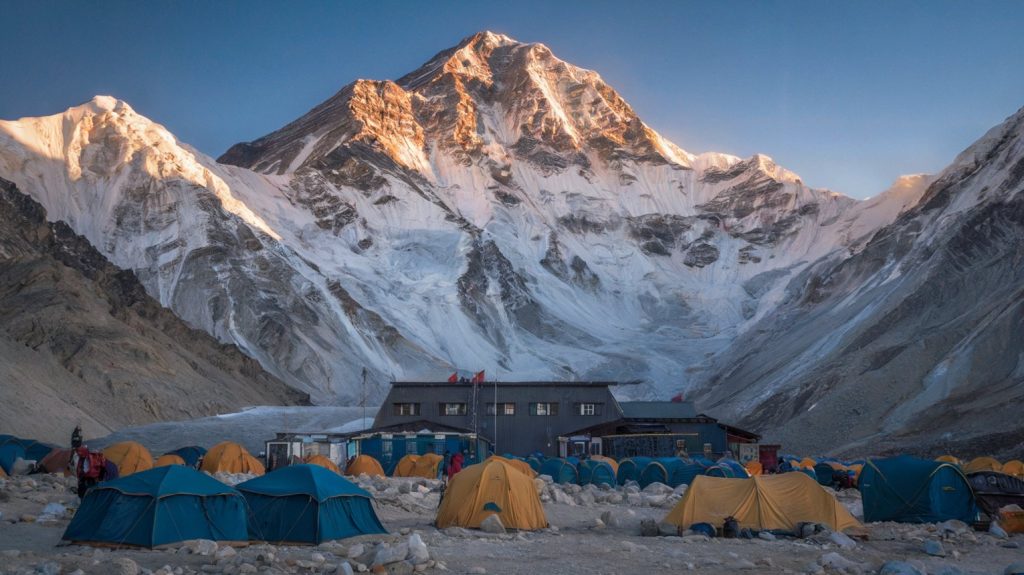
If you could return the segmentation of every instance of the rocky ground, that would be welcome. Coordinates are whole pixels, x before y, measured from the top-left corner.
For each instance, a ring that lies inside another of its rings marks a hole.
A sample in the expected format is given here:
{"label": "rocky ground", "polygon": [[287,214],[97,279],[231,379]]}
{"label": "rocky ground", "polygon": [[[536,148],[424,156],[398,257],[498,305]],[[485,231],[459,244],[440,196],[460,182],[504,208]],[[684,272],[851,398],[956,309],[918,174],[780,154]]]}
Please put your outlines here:
{"label": "rocky ground", "polygon": [[[828,574],[938,575],[1024,573],[1024,536],[972,531],[967,525],[953,521],[935,525],[869,524],[855,539],[823,530],[803,538],[761,536],[753,539],[713,539],[674,530],[658,523],[686,490],[655,484],[641,491],[635,484],[613,489],[554,485],[542,478],[535,479],[551,528],[533,532],[503,532],[499,525],[490,532],[457,528],[439,530],[431,526],[439,500],[438,482],[432,480],[358,477],[356,481],[376,496],[378,514],[392,534],[360,537],[313,547],[287,547],[256,544],[240,548],[223,547],[207,541],[194,541],[164,550],[115,550],[58,545],[77,501],[71,479],[53,475],[0,479],[0,573],[153,575],[321,573],[375,572],[396,575],[416,572],[593,574],[695,572],[803,573]],[[859,493],[850,490],[837,495],[856,516],[860,510]],[[235,484],[247,477],[223,475],[220,480]]]}

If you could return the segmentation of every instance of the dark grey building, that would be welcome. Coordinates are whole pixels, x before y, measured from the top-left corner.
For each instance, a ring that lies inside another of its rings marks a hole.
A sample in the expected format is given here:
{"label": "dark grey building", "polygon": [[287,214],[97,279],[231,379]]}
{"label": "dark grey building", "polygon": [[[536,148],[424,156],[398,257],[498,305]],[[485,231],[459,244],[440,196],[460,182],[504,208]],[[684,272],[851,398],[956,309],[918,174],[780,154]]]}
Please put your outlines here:
{"label": "dark grey building", "polygon": [[606,455],[618,459],[637,456],[671,457],[683,450],[690,455],[704,455],[715,459],[724,455],[739,456],[742,444],[756,444],[761,438],[756,434],[721,423],[711,417],[697,412],[691,401],[632,401],[620,403],[621,413],[619,419],[599,423],[571,431],[559,440],[565,445],[560,451],[561,455],[577,455],[584,451]]}
{"label": "dark grey building", "polygon": [[611,382],[486,382],[476,385],[464,382],[392,382],[390,391],[375,419],[374,428],[391,426],[421,420],[471,430],[490,441],[496,453],[523,455],[538,451],[550,456],[558,456],[559,438],[572,431],[618,420],[622,417],[621,409],[609,389]]}

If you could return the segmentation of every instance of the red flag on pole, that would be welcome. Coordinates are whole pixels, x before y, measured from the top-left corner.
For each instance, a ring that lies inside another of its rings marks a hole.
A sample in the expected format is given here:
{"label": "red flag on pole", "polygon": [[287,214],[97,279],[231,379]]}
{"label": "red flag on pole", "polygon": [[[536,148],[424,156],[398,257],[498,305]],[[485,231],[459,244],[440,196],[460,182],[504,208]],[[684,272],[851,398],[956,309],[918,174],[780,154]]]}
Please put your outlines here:
{"label": "red flag on pole", "polygon": [[472,383],[483,383],[484,381],[485,376],[485,372],[486,371],[482,370],[480,372],[476,373],[472,379]]}
{"label": "red flag on pole", "polygon": [[447,381],[450,383],[456,383],[458,380],[458,376],[457,372],[453,372]]}
{"label": "red flag on pole", "polygon": [[683,393],[679,393],[671,398],[671,402],[675,402],[680,403],[684,401]]}

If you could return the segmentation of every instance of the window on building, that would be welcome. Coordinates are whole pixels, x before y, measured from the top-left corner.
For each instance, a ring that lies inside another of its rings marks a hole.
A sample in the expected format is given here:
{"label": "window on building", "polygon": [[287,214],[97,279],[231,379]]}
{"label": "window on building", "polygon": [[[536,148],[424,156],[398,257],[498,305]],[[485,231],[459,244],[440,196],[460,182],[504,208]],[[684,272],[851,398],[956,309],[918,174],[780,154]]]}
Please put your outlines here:
{"label": "window on building", "polygon": [[589,416],[602,415],[603,404],[599,403],[577,403],[574,410],[576,415]]}
{"label": "window on building", "polygon": [[547,416],[554,416],[558,415],[558,402],[539,402],[530,404],[530,415]]}
{"label": "window on building", "polygon": [[393,403],[394,411],[394,415],[403,416],[413,416],[420,415],[420,403]]}
{"label": "window on building", "polygon": [[465,416],[467,413],[467,403],[439,403],[439,414],[443,416]]}
{"label": "window on building", "polygon": [[516,404],[513,402],[508,402],[504,403],[487,403],[486,408],[486,415],[512,416],[515,415]]}

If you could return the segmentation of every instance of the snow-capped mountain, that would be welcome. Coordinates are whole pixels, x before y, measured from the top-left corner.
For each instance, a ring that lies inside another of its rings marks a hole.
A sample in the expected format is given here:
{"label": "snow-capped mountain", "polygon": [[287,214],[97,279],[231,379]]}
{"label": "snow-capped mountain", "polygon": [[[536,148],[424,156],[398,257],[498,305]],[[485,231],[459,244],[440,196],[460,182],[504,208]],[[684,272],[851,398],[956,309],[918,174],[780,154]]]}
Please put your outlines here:
{"label": "snow-capped mountain", "polygon": [[[940,183],[927,176],[908,176],[874,199],[860,202],[833,192],[808,188],[797,176],[761,154],[745,159],[718,153],[693,154],[680,149],[648,127],[599,75],[559,60],[546,47],[487,32],[473,35],[397,81],[357,80],[294,122],[256,141],[236,145],[216,161],[177,141],[169,132],[113,98],[102,97],[54,116],[0,122],[0,176],[16,182],[117,264],[134,270],[149,293],[190,323],[242,348],[271,372],[322,402],[351,403],[359,399],[364,367],[375,399],[387,378],[443,378],[452,370],[486,370],[490,378],[614,379],[643,381],[621,393],[665,398],[681,390],[722,388],[726,360],[793,307],[794,289],[827,265],[870,256],[878,231],[910,222]],[[733,416],[754,405],[703,394],[716,409]],[[736,377],[736,393],[761,383]]]}
{"label": "snow-capped mountain", "polygon": [[968,148],[922,192],[911,181],[901,192],[911,209],[873,235],[870,241],[849,257],[835,252],[804,269],[788,283],[784,302],[753,325],[712,361],[699,402],[710,410],[736,417],[796,450],[829,448],[850,453],[896,451],[1019,454],[1024,432],[1018,409],[1024,395],[1024,108]]}

